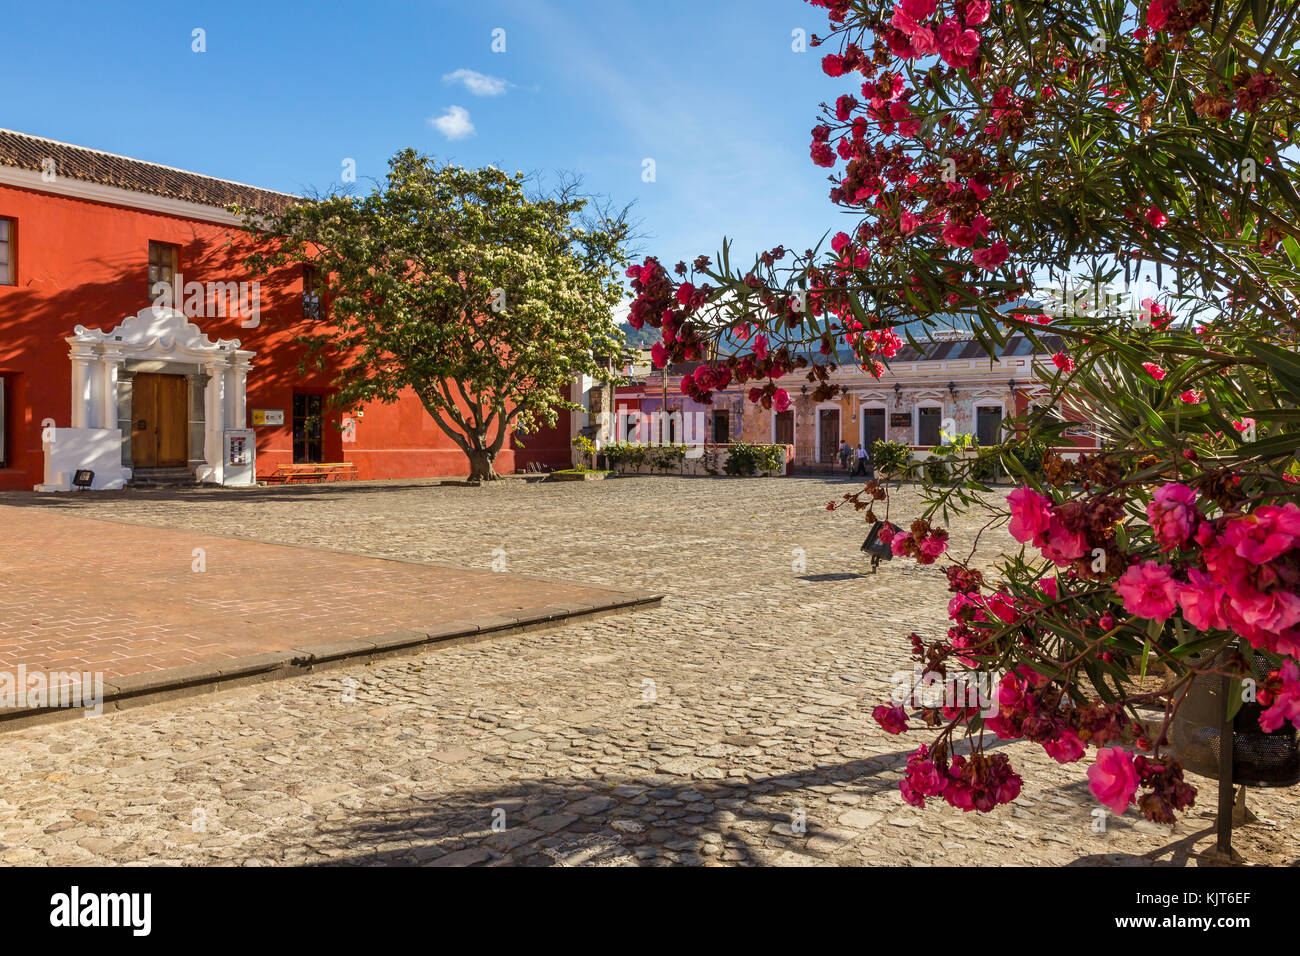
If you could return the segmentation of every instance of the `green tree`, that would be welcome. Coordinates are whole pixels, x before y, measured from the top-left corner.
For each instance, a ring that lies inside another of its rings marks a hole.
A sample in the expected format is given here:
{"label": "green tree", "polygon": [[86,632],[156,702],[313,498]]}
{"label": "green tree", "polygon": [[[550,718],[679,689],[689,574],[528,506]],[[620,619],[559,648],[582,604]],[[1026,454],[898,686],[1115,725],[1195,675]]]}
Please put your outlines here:
{"label": "green tree", "polygon": [[556,424],[559,408],[577,409],[568,396],[575,376],[609,374],[601,362],[617,358],[622,343],[611,315],[620,298],[627,216],[579,194],[579,184],[570,178],[549,194],[528,195],[523,174],[509,175],[493,168],[471,169],[440,163],[409,148],[391,158],[386,179],[365,196],[331,195],[305,200],[271,221],[245,219],[265,243],[248,264],[259,272],[295,261],[314,265],[327,311],[306,341],[311,359],[322,366],[327,357],[337,361],[335,405],[346,408],[368,401],[393,402],[409,387],[437,424],[468,457],[473,479],[495,479],[494,463],[511,430],[525,434]]}

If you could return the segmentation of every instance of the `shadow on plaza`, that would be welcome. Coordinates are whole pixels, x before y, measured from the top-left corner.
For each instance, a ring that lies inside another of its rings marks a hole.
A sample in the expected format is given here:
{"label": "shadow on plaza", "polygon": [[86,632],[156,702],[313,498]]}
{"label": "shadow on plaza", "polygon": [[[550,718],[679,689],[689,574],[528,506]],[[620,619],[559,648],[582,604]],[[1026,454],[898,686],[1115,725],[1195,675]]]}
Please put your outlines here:
{"label": "shadow on plaza", "polygon": [[[896,781],[879,777],[880,772],[903,768],[908,754],[901,751],[850,762],[732,783],[681,779],[658,787],[632,781],[621,787],[574,776],[522,779],[496,786],[427,795],[427,805],[399,810],[359,814],[342,825],[323,825],[317,833],[322,843],[350,848],[347,856],[321,864],[326,866],[417,865],[455,854],[454,861],[469,864],[490,862],[530,866],[626,864],[653,865],[671,861],[689,865],[718,860],[733,864],[768,864],[787,850],[800,855],[784,862],[814,862],[852,844],[834,837],[835,819],[818,819],[801,796],[802,789],[834,782],[856,784],[846,791],[865,797],[896,791]],[[707,838],[713,840],[719,852],[711,857],[702,851]],[[815,851],[805,845],[818,837],[827,844]],[[828,807],[838,816],[854,807],[832,805]],[[652,819],[644,811],[648,808],[658,812]],[[807,831],[799,835],[800,819]]]}

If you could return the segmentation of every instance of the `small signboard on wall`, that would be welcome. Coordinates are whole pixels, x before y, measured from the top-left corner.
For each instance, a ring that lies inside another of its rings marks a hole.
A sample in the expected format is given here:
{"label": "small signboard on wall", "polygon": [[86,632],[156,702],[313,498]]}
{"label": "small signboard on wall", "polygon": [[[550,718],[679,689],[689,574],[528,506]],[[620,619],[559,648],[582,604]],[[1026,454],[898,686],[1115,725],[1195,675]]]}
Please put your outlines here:
{"label": "small signboard on wall", "polygon": [[284,424],[284,410],[280,409],[254,409],[252,412],[252,424],[255,426],[280,426]]}
{"label": "small signboard on wall", "polygon": [[256,435],[252,429],[225,429],[224,436],[222,484],[228,486],[250,486],[256,484]]}
{"label": "small signboard on wall", "polygon": [[891,427],[911,427],[912,423],[912,415],[910,412],[904,413],[899,413],[895,412],[890,414],[890,423]]}

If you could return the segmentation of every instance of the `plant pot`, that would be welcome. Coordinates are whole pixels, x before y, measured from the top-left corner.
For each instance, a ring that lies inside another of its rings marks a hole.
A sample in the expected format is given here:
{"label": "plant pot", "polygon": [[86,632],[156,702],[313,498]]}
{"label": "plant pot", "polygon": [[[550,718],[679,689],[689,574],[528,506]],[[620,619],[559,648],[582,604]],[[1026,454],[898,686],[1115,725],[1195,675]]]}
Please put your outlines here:
{"label": "plant pot", "polygon": [[[1271,734],[1259,728],[1259,717],[1264,708],[1259,703],[1244,703],[1233,719],[1233,783],[1255,787],[1285,787],[1300,783],[1300,749],[1295,728],[1289,723]],[[1187,769],[1218,780],[1219,745],[1223,710],[1223,679],[1217,675],[1203,675],[1195,678],[1170,726],[1170,745]],[[1263,682],[1271,668],[1263,654],[1254,658],[1253,675],[1257,682]]]}

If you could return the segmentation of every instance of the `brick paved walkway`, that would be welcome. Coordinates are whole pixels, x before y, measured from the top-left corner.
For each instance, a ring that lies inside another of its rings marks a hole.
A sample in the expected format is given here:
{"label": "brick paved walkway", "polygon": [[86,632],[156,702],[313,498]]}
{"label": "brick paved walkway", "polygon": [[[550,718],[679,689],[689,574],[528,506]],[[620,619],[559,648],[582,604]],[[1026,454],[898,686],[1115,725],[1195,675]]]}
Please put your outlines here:
{"label": "brick paved walkway", "polygon": [[44,509],[0,506],[0,636],[0,667],[8,670],[101,672],[106,679],[219,660],[501,615],[517,615],[552,606],[589,606],[618,596],[609,590],[547,580],[253,541],[202,533],[122,524]]}
{"label": "brick paved walkway", "polygon": [[[1107,816],[1101,833],[1082,764],[1060,766],[1035,744],[1001,744],[1026,782],[1021,800],[988,814],[962,813],[937,801],[923,811],[903,804],[896,788],[908,753],[929,737],[887,735],[869,715],[909,667],[906,633],[943,634],[948,596],[941,569],[896,561],[862,578],[862,516],[824,509],[848,484],[826,479],[717,480],[646,477],[602,482],[459,489],[405,484],[314,487],[260,492],[132,493],[39,499],[8,495],[51,513],[85,513],[206,534],[213,529],[293,545],[346,546],[372,554],[490,569],[504,549],[510,572],[666,593],[661,606],[283,681],[4,734],[0,761],[0,863],[175,864],[478,863],[487,865],[842,864],[1194,865],[1213,842],[1214,784],[1198,777],[1199,804],[1173,828],[1150,824],[1134,812]],[[1253,862],[1300,864],[1296,790],[1251,792],[1250,804],[1263,821],[1239,830],[1234,844]],[[960,518],[951,525],[954,549],[965,554],[980,524]],[[980,537],[980,560],[1014,544],[1001,529]],[[917,496],[904,488],[895,514],[913,514]]]}

